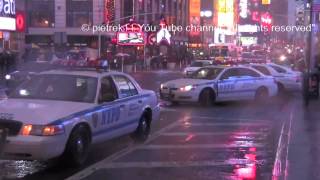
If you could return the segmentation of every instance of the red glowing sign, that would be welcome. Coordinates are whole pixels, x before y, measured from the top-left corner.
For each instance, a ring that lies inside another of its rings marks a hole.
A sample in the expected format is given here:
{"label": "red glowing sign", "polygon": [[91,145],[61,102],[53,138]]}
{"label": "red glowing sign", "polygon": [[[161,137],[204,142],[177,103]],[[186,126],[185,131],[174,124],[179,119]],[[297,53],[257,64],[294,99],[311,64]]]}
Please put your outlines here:
{"label": "red glowing sign", "polygon": [[24,32],[25,30],[25,16],[24,12],[18,11],[16,13],[16,30],[20,32]]}
{"label": "red glowing sign", "polygon": [[148,39],[148,43],[151,45],[155,45],[157,41],[156,34],[153,33],[149,35]]}
{"label": "red glowing sign", "polygon": [[252,20],[258,22],[260,21],[260,15],[258,11],[253,11],[252,14]]}
{"label": "red glowing sign", "polygon": [[271,31],[272,19],[272,15],[271,17],[270,13],[266,12],[262,14],[261,17],[261,25],[265,30],[263,31],[267,32],[270,32]]}

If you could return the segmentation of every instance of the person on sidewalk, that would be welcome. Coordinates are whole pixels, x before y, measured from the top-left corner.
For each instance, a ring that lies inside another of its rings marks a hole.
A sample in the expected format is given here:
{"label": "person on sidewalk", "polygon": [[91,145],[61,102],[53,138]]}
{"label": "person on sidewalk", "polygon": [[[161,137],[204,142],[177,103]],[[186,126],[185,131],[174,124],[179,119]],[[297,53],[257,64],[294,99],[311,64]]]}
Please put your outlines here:
{"label": "person on sidewalk", "polygon": [[148,55],[146,57],[146,70],[149,71],[151,70],[151,61],[152,57]]}

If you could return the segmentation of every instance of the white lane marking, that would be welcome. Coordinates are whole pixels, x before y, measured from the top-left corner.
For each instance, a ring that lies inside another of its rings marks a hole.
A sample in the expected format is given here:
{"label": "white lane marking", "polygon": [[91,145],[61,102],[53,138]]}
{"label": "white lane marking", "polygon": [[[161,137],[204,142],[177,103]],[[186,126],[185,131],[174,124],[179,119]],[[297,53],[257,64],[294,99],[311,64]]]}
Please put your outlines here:
{"label": "white lane marking", "polygon": [[231,148],[246,147],[250,148],[251,147],[257,147],[255,148],[265,147],[265,144],[257,143],[248,143],[248,141],[243,141],[243,143],[239,142],[240,143],[230,144],[196,144],[178,145],[147,145],[138,147],[137,149],[149,150],[153,150],[170,149],[205,149],[222,148]]}
{"label": "white lane marking", "polygon": [[[187,136],[191,134],[197,136],[207,136],[224,135],[229,135],[233,133],[231,132],[167,132],[160,135],[163,136]],[[266,135],[266,133],[262,132],[237,132],[236,136],[241,136],[258,135]]]}
{"label": "white lane marking", "polygon": [[[288,158],[289,148],[291,133],[291,128],[292,122],[294,115],[294,106],[291,106],[289,121],[284,121],[282,124],[282,126],[278,143],[275,160],[273,165],[272,178],[273,179],[278,179],[284,175],[285,179],[287,178],[288,164]],[[283,154],[283,150],[286,149],[285,155],[286,159],[285,165],[284,169],[285,167],[284,173],[283,171],[281,158]],[[285,132],[285,128],[287,123],[289,123],[288,132]],[[287,142],[283,142],[284,140],[283,141],[284,136],[288,136],[287,138]]]}
{"label": "white lane marking", "polygon": [[190,122],[192,123],[182,124],[180,125],[187,126],[271,126],[271,124],[261,123],[262,122],[252,123],[248,123],[234,122],[236,123],[231,122],[227,123],[229,122],[222,122],[224,123],[219,122],[215,123],[194,123]]}
{"label": "white lane marking", "polygon": [[150,137],[148,139],[146,142],[140,145],[132,145],[100,161],[92,165],[77,173],[66,179],[67,180],[77,180],[82,179],[90,175],[99,169],[105,168],[104,167],[105,165],[115,160],[132,152],[145,144],[146,144],[152,141],[158,137],[164,132],[176,126],[179,122],[180,121],[176,121],[156,132]]}
{"label": "white lane marking", "polygon": [[279,177],[281,173],[282,169],[281,171],[281,161],[280,157],[281,153],[282,145],[281,146],[283,139],[282,141],[284,134],[285,121],[282,125],[282,127],[280,135],[278,142],[278,144],[277,148],[275,161],[273,167],[273,174],[272,172],[273,177]]}
{"label": "white lane marking", "polygon": [[200,167],[213,166],[234,165],[244,165],[252,163],[261,164],[264,162],[260,161],[254,161],[254,162],[249,160],[243,159],[241,160],[238,159],[234,160],[228,160],[223,162],[219,161],[172,161],[162,162],[164,161],[159,162],[155,161],[147,162],[114,162],[107,164],[103,167],[103,169],[128,168],[170,168],[193,167]]}
{"label": "white lane marking", "polygon": [[293,119],[294,115],[293,115],[294,113],[293,112],[295,111],[291,110],[290,117],[289,126],[288,135],[288,139],[286,145],[287,149],[286,154],[285,169],[285,180],[287,180],[288,176],[289,166],[288,157],[289,159],[288,155],[289,157],[289,149],[290,145],[289,147],[291,140],[292,124]]}
{"label": "white lane marking", "polygon": [[191,116],[187,119],[202,119],[215,120],[232,121],[240,122],[243,121],[251,121],[263,123],[270,123],[270,121],[261,119],[245,118],[231,118],[225,117],[205,116]]}

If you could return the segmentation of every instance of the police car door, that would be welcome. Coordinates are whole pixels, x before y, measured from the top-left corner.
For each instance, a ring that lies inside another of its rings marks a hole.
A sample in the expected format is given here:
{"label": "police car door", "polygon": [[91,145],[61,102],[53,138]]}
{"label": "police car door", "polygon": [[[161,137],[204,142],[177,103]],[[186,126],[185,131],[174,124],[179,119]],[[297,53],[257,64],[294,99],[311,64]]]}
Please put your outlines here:
{"label": "police car door", "polygon": [[120,112],[124,114],[121,115],[126,119],[121,120],[127,125],[123,127],[125,130],[129,132],[134,130],[137,128],[140,118],[142,114],[142,109],[143,101],[141,97],[140,98],[139,93],[137,89],[134,85],[129,78],[123,75],[114,75],[113,77],[115,82],[117,85],[120,97],[119,101],[124,103],[126,111]]}
{"label": "police car door", "polygon": [[94,128],[93,133],[97,141],[102,141],[107,139],[111,139],[113,137],[121,135],[121,131],[119,130],[121,126],[123,119],[125,119],[124,115],[126,111],[125,104],[124,102],[118,102],[119,97],[116,86],[113,80],[110,76],[106,76],[101,79],[100,84],[100,88],[98,98],[98,102],[101,107],[98,111],[93,113],[92,120],[93,121],[92,125]]}
{"label": "police car door", "polygon": [[234,94],[236,78],[238,74],[236,68],[230,68],[232,69],[227,69],[220,77],[218,83],[218,93],[217,100],[224,101],[226,101],[231,100],[235,98],[235,92]]}
{"label": "police car door", "polygon": [[252,99],[255,95],[257,89],[259,85],[258,83],[258,79],[262,76],[260,74],[249,68],[238,68],[238,76],[237,85],[236,85],[238,89],[239,99]]}

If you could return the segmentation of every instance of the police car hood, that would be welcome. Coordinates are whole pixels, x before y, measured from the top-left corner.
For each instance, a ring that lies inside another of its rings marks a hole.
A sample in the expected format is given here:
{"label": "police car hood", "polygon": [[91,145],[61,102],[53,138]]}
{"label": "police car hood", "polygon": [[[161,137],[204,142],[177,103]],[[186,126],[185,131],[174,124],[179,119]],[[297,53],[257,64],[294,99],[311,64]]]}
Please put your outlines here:
{"label": "police car hood", "polygon": [[183,79],[178,79],[166,82],[165,84],[164,82],[164,86],[170,88],[179,88],[190,85],[198,85],[200,84],[212,82],[212,80],[199,79],[195,79],[185,78]]}
{"label": "police car hood", "polygon": [[94,106],[94,104],[84,103],[71,102],[59,101],[37,100],[15,99],[8,99],[0,101],[0,115],[10,115],[14,121],[16,120],[26,124],[46,125],[54,121],[68,116],[74,113],[90,108]]}

